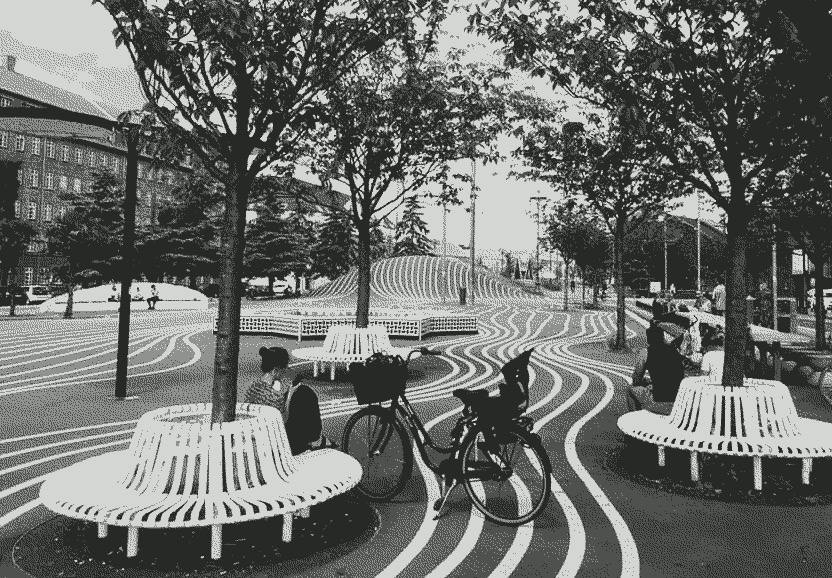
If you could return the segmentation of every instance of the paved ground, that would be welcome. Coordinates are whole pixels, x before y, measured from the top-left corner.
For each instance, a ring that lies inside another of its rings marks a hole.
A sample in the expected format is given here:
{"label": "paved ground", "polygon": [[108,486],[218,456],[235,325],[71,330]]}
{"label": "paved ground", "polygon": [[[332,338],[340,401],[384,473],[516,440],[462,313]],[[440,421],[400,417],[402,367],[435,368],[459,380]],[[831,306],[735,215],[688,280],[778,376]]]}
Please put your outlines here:
{"label": "paved ground", "polygon": [[[446,440],[458,402],[448,393],[456,387],[493,385],[502,362],[533,345],[532,414],[551,456],[557,480],[549,507],[534,524],[515,529],[494,526],[474,514],[463,490],[452,495],[448,514],[435,523],[429,503],[439,490],[435,480],[417,473],[396,502],[374,506],[351,499],[316,512],[289,549],[279,547],[279,524],[243,525],[227,532],[222,563],[207,562],[208,531],[143,532],[139,558],[126,562],[122,551],[124,536],[114,531],[108,541],[97,543],[92,527],[54,516],[36,502],[43,475],[92,455],[126,447],[136,419],[147,410],[177,403],[208,401],[214,354],[209,312],[139,312],[132,319],[129,393],[138,399],[117,402],[112,396],[117,322],[116,317],[0,319],[0,577],[26,576],[13,564],[13,551],[22,567],[37,570],[37,576],[183,575],[198,576],[500,576],[832,576],[832,551],[827,547],[832,528],[832,466],[817,464],[810,488],[794,488],[790,476],[799,479],[799,467],[765,462],[763,492],[751,491],[750,462],[705,462],[702,483],[693,485],[685,476],[685,455],[668,452],[667,471],[656,471],[654,449],[626,442],[614,424],[621,412],[633,355],[607,352],[605,344],[616,323],[612,312],[560,312],[542,303],[475,305],[482,324],[480,335],[429,339],[447,352],[446,357],[415,360],[409,396],[437,439]],[[339,440],[345,420],[356,408],[348,385],[322,378],[313,381],[321,399],[327,435]],[[263,343],[297,347],[293,339],[242,337],[239,381],[241,394],[257,371],[257,350]],[[832,422],[832,411],[817,389],[791,388],[800,414]],[[718,484],[733,474],[750,489],[722,496]],[[642,341],[643,323],[632,317],[628,326],[638,345]],[[311,366],[296,366],[311,377]]]}

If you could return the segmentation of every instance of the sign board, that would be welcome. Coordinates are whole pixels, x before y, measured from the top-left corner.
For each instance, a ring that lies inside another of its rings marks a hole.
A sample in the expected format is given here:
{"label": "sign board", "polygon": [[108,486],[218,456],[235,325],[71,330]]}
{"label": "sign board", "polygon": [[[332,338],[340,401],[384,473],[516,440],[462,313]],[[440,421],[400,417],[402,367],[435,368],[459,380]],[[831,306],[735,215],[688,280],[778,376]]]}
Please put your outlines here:
{"label": "sign board", "polygon": [[652,294],[659,293],[661,290],[661,282],[657,281],[651,281],[650,284],[650,293]]}

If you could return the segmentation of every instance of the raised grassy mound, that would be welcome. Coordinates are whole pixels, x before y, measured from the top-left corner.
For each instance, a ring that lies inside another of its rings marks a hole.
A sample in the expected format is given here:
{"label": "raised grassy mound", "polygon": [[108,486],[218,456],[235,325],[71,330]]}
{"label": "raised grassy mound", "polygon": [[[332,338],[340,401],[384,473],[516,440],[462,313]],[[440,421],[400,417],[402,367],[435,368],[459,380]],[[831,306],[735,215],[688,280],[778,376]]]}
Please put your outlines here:
{"label": "raised grassy mound", "polygon": [[[456,258],[447,258],[428,256],[405,256],[383,259],[372,264],[371,269],[371,292],[377,296],[390,299],[419,300],[458,299],[458,289],[469,285],[470,268],[467,263]],[[475,272],[476,296],[487,299],[507,299],[529,297],[526,293],[506,279],[479,267]],[[349,272],[326,285],[311,292],[309,296],[320,297],[355,295],[357,283],[357,268],[352,268]]]}

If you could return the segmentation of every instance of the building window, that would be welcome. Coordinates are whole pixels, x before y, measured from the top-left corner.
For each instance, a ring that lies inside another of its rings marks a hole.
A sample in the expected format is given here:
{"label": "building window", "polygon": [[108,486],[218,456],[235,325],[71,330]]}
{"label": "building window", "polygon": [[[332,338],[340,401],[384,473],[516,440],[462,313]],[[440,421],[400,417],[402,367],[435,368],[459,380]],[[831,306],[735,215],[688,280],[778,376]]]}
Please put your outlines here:
{"label": "building window", "polygon": [[102,167],[107,167],[107,155],[103,152],[99,154],[99,166]]}
{"label": "building window", "polygon": [[17,135],[16,138],[16,150],[19,151],[25,151],[25,136],[23,135]]}
{"label": "building window", "polygon": [[39,137],[34,137],[32,143],[32,154],[36,155],[40,155],[41,153],[41,145],[42,139]]}
{"label": "building window", "polygon": [[80,148],[76,148],[75,151],[75,161],[78,165],[82,165],[83,163],[83,152]]}
{"label": "building window", "polygon": [[18,218],[20,217],[21,206],[21,202],[19,200],[15,201],[14,207],[15,217]]}
{"label": "building window", "polygon": [[119,169],[119,159],[113,155],[112,160],[112,168],[114,172],[118,173]]}
{"label": "building window", "polygon": [[27,217],[30,220],[35,220],[37,215],[37,204],[34,202],[29,202],[28,204]]}
{"label": "building window", "polygon": [[59,180],[59,186],[60,190],[65,191],[68,189],[68,177],[65,175],[60,175]]}
{"label": "building window", "polygon": [[73,179],[73,189],[74,193],[80,194],[81,192],[81,180],[77,177]]}
{"label": "building window", "polygon": [[59,217],[63,217],[66,215],[67,211],[67,207],[65,206],[61,206],[58,212],[59,213]]}
{"label": "building window", "polygon": [[0,106],[4,107],[8,107],[11,106],[11,101],[9,98],[3,97],[1,98],[0,99]]}
{"label": "building window", "polygon": [[37,241],[33,241],[27,244],[27,251],[31,253],[37,253],[39,250],[39,244]]}
{"label": "building window", "polygon": [[50,190],[54,189],[54,174],[52,173],[47,173],[46,176],[46,187],[49,191]]}
{"label": "building window", "polygon": [[188,167],[192,167],[192,155],[191,153],[187,153],[184,157],[184,166]]}
{"label": "building window", "polygon": [[91,168],[95,166],[95,160],[96,156],[94,151],[89,151],[88,156],[88,164]]}
{"label": "building window", "polygon": [[70,161],[69,160],[69,149],[68,145],[62,145],[61,161],[66,162]]}
{"label": "building window", "polygon": [[145,172],[145,165],[142,163],[138,163],[137,172],[137,178],[142,179],[140,178],[144,178]]}
{"label": "building window", "polygon": [[39,187],[39,172],[36,170],[32,170],[31,177],[31,187],[35,188]]}
{"label": "building window", "polygon": [[28,285],[34,284],[33,283],[33,276],[34,272],[32,267],[26,267],[24,270],[25,283],[23,284]]}
{"label": "building window", "polygon": [[0,131],[0,148],[8,148],[8,139],[9,133],[6,131]]}
{"label": "building window", "polygon": [[50,204],[45,204],[43,214],[43,219],[46,221],[51,221],[52,219],[52,205]]}
{"label": "building window", "polygon": [[50,158],[54,159],[55,157],[55,145],[54,141],[50,140],[46,140],[46,149],[47,157]]}

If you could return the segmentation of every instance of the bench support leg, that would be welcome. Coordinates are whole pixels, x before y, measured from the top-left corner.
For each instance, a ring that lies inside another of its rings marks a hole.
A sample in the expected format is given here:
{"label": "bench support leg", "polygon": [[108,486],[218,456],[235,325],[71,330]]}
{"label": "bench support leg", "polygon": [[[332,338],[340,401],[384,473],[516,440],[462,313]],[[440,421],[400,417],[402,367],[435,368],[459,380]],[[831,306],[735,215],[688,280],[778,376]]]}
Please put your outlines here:
{"label": "bench support leg", "polygon": [[331,381],[334,381],[335,379],[335,369],[336,363],[334,362],[333,361],[330,365],[330,377]]}
{"label": "bench support leg", "polygon": [[127,548],[126,557],[136,557],[138,550],[138,533],[139,529],[136,527],[128,527],[127,544]]}
{"label": "bench support leg", "polygon": [[698,455],[696,451],[690,451],[690,459],[691,481],[699,481],[699,472]]}
{"label": "bench support leg", "polygon": [[97,526],[97,534],[98,538],[106,538],[108,534],[108,524],[104,523],[98,523]]}
{"label": "bench support leg", "polygon": [[662,467],[665,466],[666,461],[665,460],[665,450],[664,446],[659,445],[658,447],[657,445],[658,451],[658,465]]}
{"label": "bench support leg", "polygon": [[802,484],[810,484],[810,476],[812,468],[812,458],[804,458],[802,461]]}
{"label": "bench support leg", "polygon": [[299,513],[300,517],[305,518],[309,518],[310,514],[310,507],[306,507],[306,508],[301,509]]}
{"label": "bench support leg", "polygon": [[215,560],[220,559],[222,551],[222,524],[215,524],[211,526],[211,559]]}
{"label": "bench support leg", "polygon": [[753,459],[754,481],[754,486],[755,490],[762,490],[762,471],[761,456],[754,456]]}
{"label": "bench support leg", "polygon": [[288,513],[283,515],[283,527],[282,540],[287,543],[291,541],[292,537],[292,533],[293,513]]}
{"label": "bench support leg", "polygon": [[317,378],[319,373],[319,362],[315,361],[314,363],[313,361],[313,377]]}

